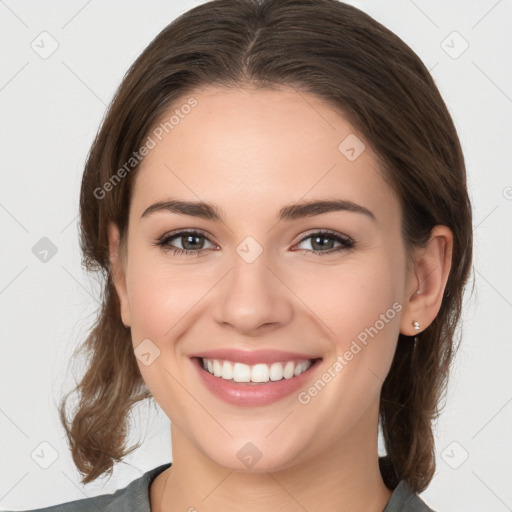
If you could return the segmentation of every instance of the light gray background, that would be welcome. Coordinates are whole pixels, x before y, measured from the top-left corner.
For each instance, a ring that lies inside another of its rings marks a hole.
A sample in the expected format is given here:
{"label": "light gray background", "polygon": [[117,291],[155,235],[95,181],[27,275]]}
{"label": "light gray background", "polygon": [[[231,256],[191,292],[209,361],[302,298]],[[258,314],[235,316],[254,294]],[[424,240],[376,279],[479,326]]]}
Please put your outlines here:
{"label": "light gray background", "polygon": [[[57,400],[73,383],[70,356],[93,320],[100,289],[95,279],[82,273],[77,234],[78,194],[84,160],[107,106],[126,69],[152,39],[178,15],[203,1],[56,1],[48,2],[0,0],[0,43],[3,53],[0,67],[1,155],[0,213],[2,249],[0,253],[0,329],[3,349],[0,361],[0,507],[13,510],[40,507],[109,492],[122,487],[151,468],[171,460],[168,417],[142,404],[134,418],[133,439],[145,439],[143,446],[116,467],[112,480],[102,479],[86,486],[80,485],[57,414]],[[512,310],[512,277],[510,254],[512,247],[512,177],[510,159],[512,140],[512,4],[511,0],[449,1],[404,0],[352,2],[391,29],[415,50],[430,69],[453,116],[465,152],[471,197],[474,205],[475,250],[474,295],[466,295],[462,345],[454,366],[444,411],[436,429],[437,472],[422,498],[437,511],[512,511],[512,393],[511,378],[512,340],[510,322]],[[58,251],[45,262],[35,255],[32,248],[44,237],[50,239]],[[53,39],[59,44],[51,56],[39,54],[50,51]]]}

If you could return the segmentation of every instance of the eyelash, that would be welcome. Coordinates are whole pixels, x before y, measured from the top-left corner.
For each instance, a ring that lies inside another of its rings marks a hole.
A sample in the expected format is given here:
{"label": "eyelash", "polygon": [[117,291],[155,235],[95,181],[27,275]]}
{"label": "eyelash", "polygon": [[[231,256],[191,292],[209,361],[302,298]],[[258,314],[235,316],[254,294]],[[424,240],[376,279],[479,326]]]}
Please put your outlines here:
{"label": "eyelash", "polygon": [[[312,254],[315,256],[322,256],[326,254],[332,254],[336,252],[349,250],[355,247],[355,242],[348,237],[339,235],[337,233],[326,230],[318,230],[320,231],[311,233],[302,238],[297,244],[300,244],[306,240],[316,237],[321,236],[325,238],[331,238],[343,246],[326,251],[316,251],[305,249],[298,249],[298,251],[304,251]],[[165,235],[155,244],[161,247],[165,250],[170,251],[175,255],[189,255],[198,256],[204,251],[209,249],[202,249],[193,251],[179,248],[175,248],[169,245],[172,240],[188,235],[200,237],[205,239],[212,243],[204,234],[198,231],[190,231],[184,230]]]}

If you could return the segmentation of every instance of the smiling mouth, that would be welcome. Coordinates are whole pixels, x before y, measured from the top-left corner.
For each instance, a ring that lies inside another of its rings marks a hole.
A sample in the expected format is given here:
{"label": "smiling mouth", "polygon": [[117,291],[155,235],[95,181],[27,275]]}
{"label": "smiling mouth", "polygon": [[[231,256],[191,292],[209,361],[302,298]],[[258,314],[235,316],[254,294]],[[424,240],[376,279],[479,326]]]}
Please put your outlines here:
{"label": "smiling mouth", "polygon": [[275,362],[270,364],[260,363],[252,365],[226,360],[198,357],[197,360],[203,370],[220,379],[237,383],[262,384],[292,379],[306,372],[314,365],[322,358],[310,359],[292,360],[280,362]]}

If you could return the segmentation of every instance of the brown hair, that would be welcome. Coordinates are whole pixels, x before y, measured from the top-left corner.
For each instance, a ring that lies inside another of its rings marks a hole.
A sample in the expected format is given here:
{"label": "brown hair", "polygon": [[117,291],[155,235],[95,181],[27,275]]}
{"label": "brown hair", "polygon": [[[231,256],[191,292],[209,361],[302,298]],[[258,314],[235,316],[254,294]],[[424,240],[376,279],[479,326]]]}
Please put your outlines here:
{"label": "brown hair", "polygon": [[174,20],[148,46],[129,69],[117,91],[90,150],[85,167],[80,196],[80,233],[84,267],[101,272],[104,282],[103,302],[94,326],[81,347],[87,351],[88,369],[74,390],[79,398],[71,423],[66,420],[65,407],[68,395],[60,402],[60,416],[70,442],[73,459],[86,483],[113,469],[113,464],[140,445],[126,449],[128,412],[135,403],[151,396],[139,373],[128,329],[121,322],[119,301],[110,274],[107,222],[116,222],[123,240],[126,234],[131,195],[138,165],[113,183],[113,175],[129,161],[170,106],[203,87],[269,87],[285,85],[321,98],[345,117],[372,147],[401,202],[403,238],[408,252],[416,245],[425,245],[435,224],[446,225],[454,232],[452,265],[439,314],[413,344],[411,337],[400,334],[392,366],[381,390],[380,419],[387,455],[378,459],[385,484],[392,489],[404,478],[418,494],[428,486],[436,469],[432,423],[439,413],[439,403],[447,383],[450,364],[456,349],[456,328],[460,318],[463,293],[472,260],[472,218],[462,151],[452,119],[430,74],[416,54],[401,39],[364,12],[335,0],[214,0],[191,9]]}

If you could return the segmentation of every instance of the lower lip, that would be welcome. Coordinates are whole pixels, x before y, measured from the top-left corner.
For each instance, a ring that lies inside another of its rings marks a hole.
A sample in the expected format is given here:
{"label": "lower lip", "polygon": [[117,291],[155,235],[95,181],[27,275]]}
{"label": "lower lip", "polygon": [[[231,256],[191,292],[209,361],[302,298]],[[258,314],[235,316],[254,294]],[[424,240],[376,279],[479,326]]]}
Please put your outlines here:
{"label": "lower lip", "polygon": [[193,358],[193,362],[198,370],[200,378],[205,385],[214,395],[228,403],[240,406],[259,406],[271,404],[295,392],[305,385],[305,384],[312,375],[313,371],[321,361],[321,359],[316,359],[308,370],[295,377],[278,381],[269,381],[265,383],[238,383],[231,380],[227,380],[220,377],[216,377],[203,369],[201,360],[198,358]]}

